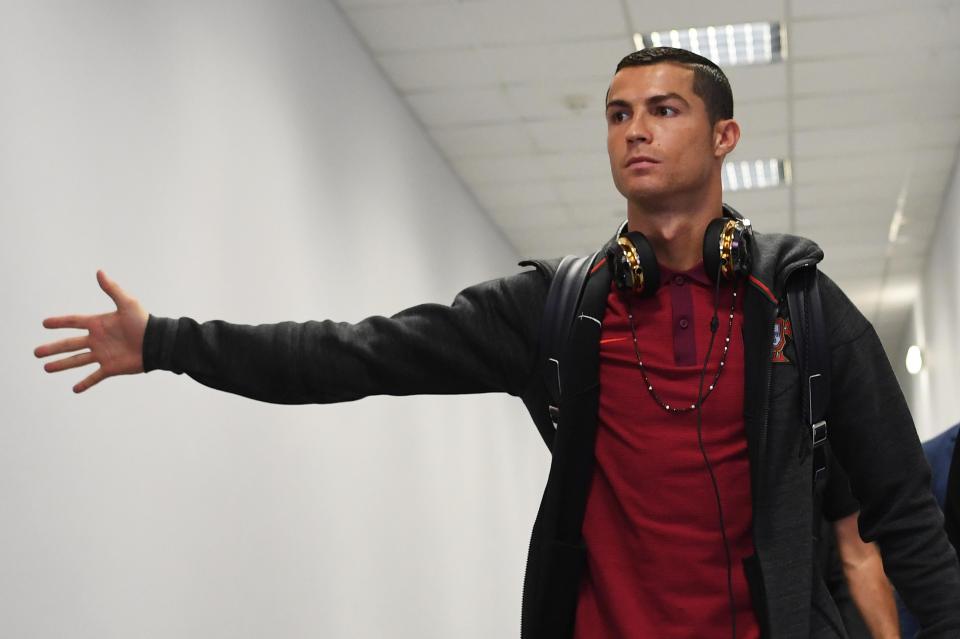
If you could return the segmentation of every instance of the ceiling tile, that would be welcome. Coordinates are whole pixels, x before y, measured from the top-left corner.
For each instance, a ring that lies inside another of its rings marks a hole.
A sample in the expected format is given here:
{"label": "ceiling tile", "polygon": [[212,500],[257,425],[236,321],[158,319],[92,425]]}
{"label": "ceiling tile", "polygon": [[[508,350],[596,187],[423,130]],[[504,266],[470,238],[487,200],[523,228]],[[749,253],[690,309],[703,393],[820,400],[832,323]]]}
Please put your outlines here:
{"label": "ceiling tile", "polygon": [[921,249],[926,250],[931,240],[936,232],[938,219],[935,215],[928,218],[923,218],[907,219],[901,227],[898,237],[898,242],[903,243],[919,244]]}
{"label": "ceiling tile", "polygon": [[519,2],[508,0],[489,0],[481,2],[469,2],[459,3],[463,18],[470,27],[473,45],[487,45],[549,43],[561,41],[622,37],[628,38],[632,35],[624,24],[619,0],[593,0],[586,2],[575,0],[526,0]]}
{"label": "ceiling tile", "polygon": [[749,137],[774,134],[780,134],[787,129],[787,100],[770,100],[761,102],[752,101],[738,102],[735,109],[736,119],[741,126],[742,136]]}
{"label": "ceiling tile", "polygon": [[795,179],[794,184],[797,195],[797,205],[804,208],[821,204],[827,204],[866,200],[897,201],[903,189],[907,198],[920,198],[939,197],[943,192],[951,175],[948,171],[940,170],[934,173],[921,173],[904,166],[900,175],[883,175],[867,176],[832,182],[807,182]]}
{"label": "ceiling tile", "polygon": [[372,51],[377,54],[393,51],[408,51],[441,48],[460,48],[471,45],[473,37],[471,26],[465,20],[458,6],[450,3],[416,5],[347,7],[346,11],[348,18]]}
{"label": "ceiling tile", "polygon": [[851,181],[844,183],[829,183],[809,186],[795,185],[795,200],[797,208],[804,209],[840,205],[850,202],[862,202],[875,203],[880,206],[888,205],[891,209],[895,208],[901,185],[897,181],[878,179],[880,180],[867,180]]}
{"label": "ceiling tile", "polygon": [[575,117],[582,119],[590,119],[605,125],[605,96],[609,79],[604,77],[600,78],[562,81],[540,80],[526,84],[506,87],[504,91],[515,111],[524,119],[537,120]]}
{"label": "ceiling tile", "polygon": [[889,224],[882,221],[879,217],[866,223],[844,218],[839,219],[832,222],[820,220],[815,223],[808,220],[798,220],[796,226],[796,233],[809,238],[832,237],[848,238],[853,241],[874,244],[884,243],[888,242]]}
{"label": "ceiling tile", "polygon": [[543,229],[557,227],[567,227],[572,226],[573,220],[566,208],[561,205],[552,205],[550,206],[529,206],[514,208],[495,209],[490,211],[490,215],[507,234],[513,235],[515,231],[523,231]]}
{"label": "ceiling tile", "polygon": [[545,169],[552,177],[560,179],[569,179],[599,177],[605,177],[612,182],[609,160],[604,144],[604,149],[599,151],[544,153],[538,155],[538,160],[544,165]]}
{"label": "ceiling tile", "polygon": [[619,195],[619,198],[607,197],[598,202],[582,203],[570,207],[572,218],[577,224],[605,229],[608,236],[612,236],[618,227],[626,218],[627,203],[625,198]]}
{"label": "ceiling tile", "polygon": [[916,91],[903,91],[885,93],[829,95],[797,98],[794,104],[794,125],[797,130],[825,127],[852,126],[893,123],[921,119],[960,116],[960,83],[945,83],[935,100],[920,98]]}
{"label": "ceiling tile", "polygon": [[402,92],[408,92],[426,89],[443,89],[498,86],[500,79],[497,69],[491,65],[483,54],[475,49],[450,49],[438,50],[395,52],[376,56],[377,60],[386,72],[395,86]]}
{"label": "ceiling tile", "polygon": [[788,233],[792,232],[790,226],[790,218],[789,211],[785,209],[780,211],[769,209],[755,213],[750,219],[758,231],[766,233]]}
{"label": "ceiling tile", "polygon": [[454,159],[452,163],[461,176],[469,183],[477,185],[481,184],[538,181],[543,181],[548,179],[552,176],[539,155],[530,154],[528,155],[511,155],[495,157],[467,157]]}
{"label": "ceiling tile", "polygon": [[451,125],[497,123],[515,121],[519,119],[501,89],[467,89],[457,90],[434,91],[407,95],[406,99],[424,124],[429,127],[443,127]]}
{"label": "ceiling tile", "polygon": [[843,237],[832,235],[825,235],[814,239],[823,250],[826,256],[836,257],[839,261],[854,261],[886,258],[887,242],[870,242],[861,240],[857,238]]}
{"label": "ceiling tile", "polygon": [[[826,253],[820,266],[821,270],[838,283],[844,289],[844,282],[853,279],[863,278],[865,274],[874,274],[879,276],[882,272],[886,263],[886,258],[882,256],[867,259],[853,260],[848,259],[842,254]],[[810,238],[816,241],[820,238]]]}
{"label": "ceiling tile", "polygon": [[564,201],[573,205],[599,201],[605,202],[609,201],[619,202],[624,198],[616,189],[611,178],[606,177],[561,180],[556,182],[558,190]]}
{"label": "ceiling tile", "polygon": [[337,4],[344,8],[371,7],[394,6],[426,5],[431,4],[439,4],[446,3],[448,0],[336,0]]}
{"label": "ceiling tile", "polygon": [[795,158],[831,157],[872,152],[885,153],[892,155],[910,149],[926,147],[941,147],[945,145],[956,145],[960,139],[960,117],[919,121],[907,121],[887,124],[814,129],[797,132],[795,136]]}
{"label": "ceiling tile", "polygon": [[561,256],[567,254],[587,254],[599,247],[607,239],[597,231],[587,235],[581,230],[574,227],[553,226],[543,229],[518,230],[511,234],[511,240],[517,247],[521,256],[547,258]]}
{"label": "ceiling tile", "polygon": [[561,152],[565,151],[584,152],[606,152],[606,124],[602,118],[595,119],[589,118],[569,118],[569,119],[540,122],[534,122],[526,124],[526,128],[531,134],[538,149],[545,152]]}
{"label": "ceiling tile", "polygon": [[829,19],[803,20],[792,20],[789,36],[789,54],[793,60],[797,60],[890,51],[890,42],[910,42],[925,47],[954,46],[956,42],[956,34],[960,29],[960,4],[921,7],[917,6],[906,6],[900,11],[889,13],[872,12],[848,17],[833,17]]}
{"label": "ceiling tile", "polygon": [[728,155],[728,161],[737,161],[776,158],[788,158],[789,141],[787,134],[782,131],[763,134],[753,134],[745,132],[734,151]]}
{"label": "ceiling tile", "polygon": [[904,214],[908,221],[913,220],[917,221],[926,219],[933,220],[938,219],[941,213],[943,199],[942,195],[931,195],[908,197],[905,203],[904,210]]}
{"label": "ceiling tile", "polygon": [[780,63],[766,65],[738,66],[723,69],[730,83],[734,98],[736,115],[736,105],[744,101],[783,100],[787,94],[787,69],[785,64]]}
{"label": "ceiling tile", "polygon": [[724,200],[746,217],[750,218],[759,231],[764,231],[763,222],[764,216],[767,211],[780,212],[789,210],[789,188],[772,188],[766,189],[735,191],[725,191],[723,195]]}
{"label": "ceiling tile", "polygon": [[479,50],[486,63],[496,71],[500,80],[508,84],[555,81],[566,82],[586,78],[592,79],[599,78],[605,83],[609,82],[620,59],[634,50],[631,38],[626,33],[613,38],[534,45],[526,44],[504,47],[487,47]]}
{"label": "ceiling tile", "polygon": [[782,3],[772,3],[762,0],[740,0],[734,3],[704,2],[700,0],[673,0],[667,3],[652,3],[641,0],[627,0],[627,6],[634,23],[633,28],[642,33],[675,29],[724,25],[734,23],[765,21],[783,21]]}
{"label": "ceiling tile", "polygon": [[802,229],[823,227],[844,229],[860,225],[879,224],[886,228],[888,227],[895,207],[895,202],[887,206],[868,202],[855,202],[840,204],[831,202],[811,208],[798,207],[796,213],[797,229]]}
{"label": "ceiling tile", "polygon": [[529,182],[516,184],[489,184],[475,187],[474,191],[481,204],[489,211],[500,209],[514,209],[529,206],[554,205],[560,204],[558,193],[551,182]]}
{"label": "ceiling tile", "polygon": [[792,165],[794,185],[805,185],[871,178],[893,179],[902,180],[910,169],[917,175],[942,171],[946,167],[951,167],[956,151],[955,147],[946,147],[919,149],[899,154],[893,158],[886,154],[873,153],[862,155],[854,155],[824,159],[796,159]]}
{"label": "ceiling tile", "polygon": [[794,91],[796,96],[843,94],[872,91],[886,92],[903,91],[913,87],[929,87],[939,90],[946,78],[954,77],[960,64],[960,48],[934,49],[914,47],[902,47],[895,53],[879,53],[861,57],[842,57],[811,61],[796,61],[792,63],[794,78]]}
{"label": "ceiling tile", "polygon": [[[841,203],[827,201],[821,205],[807,208],[797,207],[797,229],[804,229],[820,227],[829,227],[843,229],[859,226],[876,225],[888,232],[897,204],[895,198],[887,201],[864,200]],[[908,199],[904,208],[904,214],[908,221],[915,220],[918,224],[925,219],[935,219],[938,213],[940,198],[924,198]]]}
{"label": "ceiling tile", "polygon": [[626,199],[610,184],[608,189],[603,189],[598,184],[592,198],[580,193],[571,190],[563,197],[563,201],[569,205],[575,219],[581,222],[588,222],[591,218],[580,214],[580,210],[591,211],[608,211],[613,219],[626,218]]}
{"label": "ceiling tile", "polygon": [[429,133],[448,158],[476,157],[481,156],[499,156],[511,154],[529,154],[535,150],[531,137],[521,124],[497,124],[493,125],[467,126],[443,129],[430,129]]}
{"label": "ceiling tile", "polygon": [[926,266],[928,260],[928,256],[902,255],[894,253],[889,260],[889,273],[915,273],[922,274]]}
{"label": "ceiling tile", "polygon": [[845,0],[839,3],[834,0],[805,0],[801,2],[793,3],[791,7],[791,13],[794,19],[817,17],[835,16],[839,17],[860,14],[870,14],[880,12],[893,12],[917,6],[923,7],[940,4],[944,0]]}

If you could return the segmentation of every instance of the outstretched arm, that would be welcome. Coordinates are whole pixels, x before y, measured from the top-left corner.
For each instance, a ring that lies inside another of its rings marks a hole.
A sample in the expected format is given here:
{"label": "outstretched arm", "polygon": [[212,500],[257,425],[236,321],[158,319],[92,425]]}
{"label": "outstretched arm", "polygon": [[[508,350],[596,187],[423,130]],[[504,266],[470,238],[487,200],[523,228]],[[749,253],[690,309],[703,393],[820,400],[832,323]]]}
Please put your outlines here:
{"label": "outstretched arm", "polygon": [[289,404],[342,402],[380,394],[396,395],[507,392],[520,396],[528,386],[534,367],[540,318],[547,289],[547,280],[539,271],[529,271],[472,286],[459,293],[451,305],[423,304],[389,317],[371,317],[356,323],[327,321],[294,322],[249,326],[219,321],[199,323],[189,318],[171,319],[147,315],[141,306],[100,273],[101,285],[117,302],[118,312],[99,316],[54,318],[45,322],[45,326],[87,328],[91,334],[38,347],[37,356],[90,348],[88,352],[48,364],[47,371],[61,370],[97,361],[102,367],[74,389],[79,392],[111,375],[142,372],[159,369],[185,374],[210,387],[264,401]]}
{"label": "outstretched arm", "polygon": [[116,306],[116,311],[97,315],[68,315],[43,319],[43,326],[51,329],[68,328],[88,330],[87,335],[72,337],[45,344],[36,348],[34,354],[39,358],[68,353],[76,353],[44,364],[46,372],[58,372],[96,363],[100,366],[72,388],[79,394],[110,376],[143,373],[142,347],[148,315],[139,302],[124,291],[102,271],[97,271],[97,280],[102,290],[112,299]]}

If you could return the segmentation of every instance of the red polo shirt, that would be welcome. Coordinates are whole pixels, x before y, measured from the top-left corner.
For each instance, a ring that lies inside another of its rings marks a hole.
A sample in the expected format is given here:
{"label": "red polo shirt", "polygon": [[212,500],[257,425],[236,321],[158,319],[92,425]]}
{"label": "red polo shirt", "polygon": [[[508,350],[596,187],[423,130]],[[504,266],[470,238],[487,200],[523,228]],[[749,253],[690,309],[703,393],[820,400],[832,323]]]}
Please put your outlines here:
{"label": "red polo shirt", "polygon": [[[696,412],[670,414],[654,401],[639,370],[622,293],[612,286],[602,326],[600,352],[600,401],[595,449],[596,462],[582,530],[588,551],[588,567],[580,588],[574,639],[730,638],[731,623],[726,562],[714,489],[698,444]],[[651,384],[665,404],[688,406],[696,402],[700,374],[709,341],[716,289],[701,265],[681,274],[661,267],[661,287],[651,299],[630,298],[638,337],[638,348]],[[731,559],[738,638],[756,639],[760,635],[741,561],[752,554],[749,464],[743,418],[743,379],[742,306],[738,296],[728,356],[715,390],[705,400],[702,410],[702,439],[717,479]],[[704,393],[718,370],[727,334],[733,287],[721,284],[718,311],[719,324],[707,368]]]}

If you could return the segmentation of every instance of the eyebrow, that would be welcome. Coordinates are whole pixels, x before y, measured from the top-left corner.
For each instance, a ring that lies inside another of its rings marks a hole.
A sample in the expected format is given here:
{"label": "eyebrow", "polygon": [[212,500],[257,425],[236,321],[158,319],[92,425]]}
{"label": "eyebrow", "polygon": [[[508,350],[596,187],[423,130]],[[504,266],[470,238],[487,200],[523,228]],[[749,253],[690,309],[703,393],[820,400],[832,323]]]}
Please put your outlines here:
{"label": "eyebrow", "polygon": [[[652,96],[643,101],[649,105],[656,105],[671,100],[678,100],[688,107],[689,105],[687,100],[677,93],[671,92],[672,93],[661,94]],[[612,107],[628,108],[632,106],[628,101],[621,99],[615,99],[608,102],[605,109],[609,109]]]}

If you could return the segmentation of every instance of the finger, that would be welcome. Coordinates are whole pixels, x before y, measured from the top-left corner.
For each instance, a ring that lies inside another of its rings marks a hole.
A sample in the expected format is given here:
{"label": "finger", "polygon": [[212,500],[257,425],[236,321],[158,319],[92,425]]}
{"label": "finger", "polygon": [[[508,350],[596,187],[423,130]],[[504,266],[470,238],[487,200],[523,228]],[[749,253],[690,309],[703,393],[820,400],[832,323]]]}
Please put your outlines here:
{"label": "finger", "polygon": [[65,358],[44,364],[44,370],[48,372],[57,372],[86,365],[96,361],[93,354],[89,351],[81,353]]}
{"label": "finger", "polygon": [[52,329],[59,328],[71,328],[84,329],[88,328],[90,315],[67,315],[43,319],[43,327]]}
{"label": "finger", "polygon": [[110,296],[118,308],[130,298],[120,287],[115,281],[108,277],[103,270],[97,270],[97,279],[101,288],[106,294]]}
{"label": "finger", "polygon": [[88,347],[88,336],[79,336],[41,345],[34,350],[35,356],[39,358],[45,357],[56,354],[84,349]]}
{"label": "finger", "polygon": [[95,371],[83,380],[75,385],[72,390],[76,393],[80,393],[95,385],[107,377],[104,374],[102,366]]}

